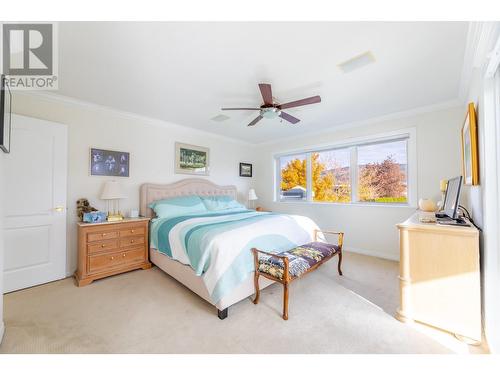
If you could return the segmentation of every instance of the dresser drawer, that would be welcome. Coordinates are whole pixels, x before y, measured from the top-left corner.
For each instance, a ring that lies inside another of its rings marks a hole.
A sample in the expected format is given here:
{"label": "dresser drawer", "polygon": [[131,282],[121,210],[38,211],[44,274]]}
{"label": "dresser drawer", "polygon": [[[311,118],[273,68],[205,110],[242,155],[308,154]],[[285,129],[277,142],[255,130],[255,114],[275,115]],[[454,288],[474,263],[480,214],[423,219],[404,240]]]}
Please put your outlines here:
{"label": "dresser drawer", "polygon": [[145,233],[145,228],[143,227],[130,227],[132,228],[127,228],[123,230],[120,230],[120,237],[127,237],[139,235],[144,235]]}
{"label": "dresser drawer", "polygon": [[116,239],[114,240],[110,240],[95,242],[88,244],[88,254],[92,254],[94,253],[106,251],[107,252],[118,249],[119,247],[119,241],[120,240]]}
{"label": "dresser drawer", "polygon": [[89,273],[94,273],[127,265],[142,262],[145,260],[145,252],[143,248],[137,248],[119,252],[102,254],[103,255],[94,255],[88,257],[88,269]]}
{"label": "dresser drawer", "polygon": [[120,232],[116,231],[105,231],[107,232],[102,231],[104,232],[94,233],[88,233],[87,236],[87,240],[88,242],[99,241],[110,239],[118,238]]}
{"label": "dresser drawer", "polygon": [[121,238],[120,241],[120,246],[121,248],[130,246],[134,246],[144,244],[144,240],[145,240],[144,236],[135,236],[133,237]]}

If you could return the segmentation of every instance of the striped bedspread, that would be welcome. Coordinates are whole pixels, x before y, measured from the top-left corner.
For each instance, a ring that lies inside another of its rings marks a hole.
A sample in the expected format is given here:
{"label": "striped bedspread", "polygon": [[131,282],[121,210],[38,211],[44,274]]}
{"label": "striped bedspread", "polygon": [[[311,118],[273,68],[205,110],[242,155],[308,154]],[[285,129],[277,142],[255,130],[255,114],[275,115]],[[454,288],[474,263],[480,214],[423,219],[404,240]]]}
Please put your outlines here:
{"label": "striped bedspread", "polygon": [[222,213],[212,213],[177,217],[166,219],[154,219],[151,226],[151,247],[172,258],[184,264],[191,266],[197,275],[201,276],[215,304],[247,278],[254,270],[251,248],[256,247],[263,250],[281,252],[302,244],[312,241],[314,231],[317,227],[313,221],[306,217],[245,210]]}

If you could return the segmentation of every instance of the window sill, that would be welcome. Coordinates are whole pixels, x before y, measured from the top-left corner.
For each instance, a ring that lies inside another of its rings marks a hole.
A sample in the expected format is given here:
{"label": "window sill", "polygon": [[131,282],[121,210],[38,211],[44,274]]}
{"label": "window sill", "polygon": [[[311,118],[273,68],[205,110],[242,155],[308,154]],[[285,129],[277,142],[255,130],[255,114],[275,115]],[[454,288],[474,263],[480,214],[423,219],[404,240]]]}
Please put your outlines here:
{"label": "window sill", "polygon": [[283,204],[297,204],[306,205],[304,204],[313,205],[327,205],[353,207],[376,207],[381,208],[379,207],[390,208],[396,208],[417,209],[417,205],[394,203],[396,204],[384,203],[380,203],[358,202],[350,203],[328,202],[319,202],[299,201],[301,200],[293,201],[292,200],[286,201],[279,201],[275,200],[274,203]]}

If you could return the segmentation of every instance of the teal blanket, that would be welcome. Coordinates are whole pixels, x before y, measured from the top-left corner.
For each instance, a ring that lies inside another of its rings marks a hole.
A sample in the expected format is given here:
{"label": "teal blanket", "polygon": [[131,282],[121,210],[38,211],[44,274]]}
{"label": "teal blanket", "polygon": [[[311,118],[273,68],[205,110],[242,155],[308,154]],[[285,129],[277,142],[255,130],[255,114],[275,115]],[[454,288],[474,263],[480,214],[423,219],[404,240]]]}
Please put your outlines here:
{"label": "teal blanket", "polygon": [[172,258],[192,267],[196,274],[202,278],[211,296],[213,302],[216,303],[244,281],[254,270],[251,248],[255,247],[263,250],[281,252],[312,240],[312,232],[316,227],[312,221],[304,217],[252,211],[248,210],[235,210],[228,212],[221,212],[197,214],[164,219],[154,219],[151,226],[151,247]]}

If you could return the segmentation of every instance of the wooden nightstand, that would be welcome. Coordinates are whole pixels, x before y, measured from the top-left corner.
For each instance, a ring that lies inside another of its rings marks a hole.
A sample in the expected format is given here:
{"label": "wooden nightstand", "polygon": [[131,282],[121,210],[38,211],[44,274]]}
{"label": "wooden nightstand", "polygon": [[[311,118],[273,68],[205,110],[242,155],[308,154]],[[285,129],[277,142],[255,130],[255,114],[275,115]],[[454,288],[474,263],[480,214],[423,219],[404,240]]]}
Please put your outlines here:
{"label": "wooden nightstand", "polygon": [[151,268],[151,264],[148,259],[148,230],[149,218],[136,218],[132,219],[125,219],[119,222],[89,223],[78,222],[78,268],[75,275],[78,286],[85,286],[98,279],[140,268],[145,269]]}

